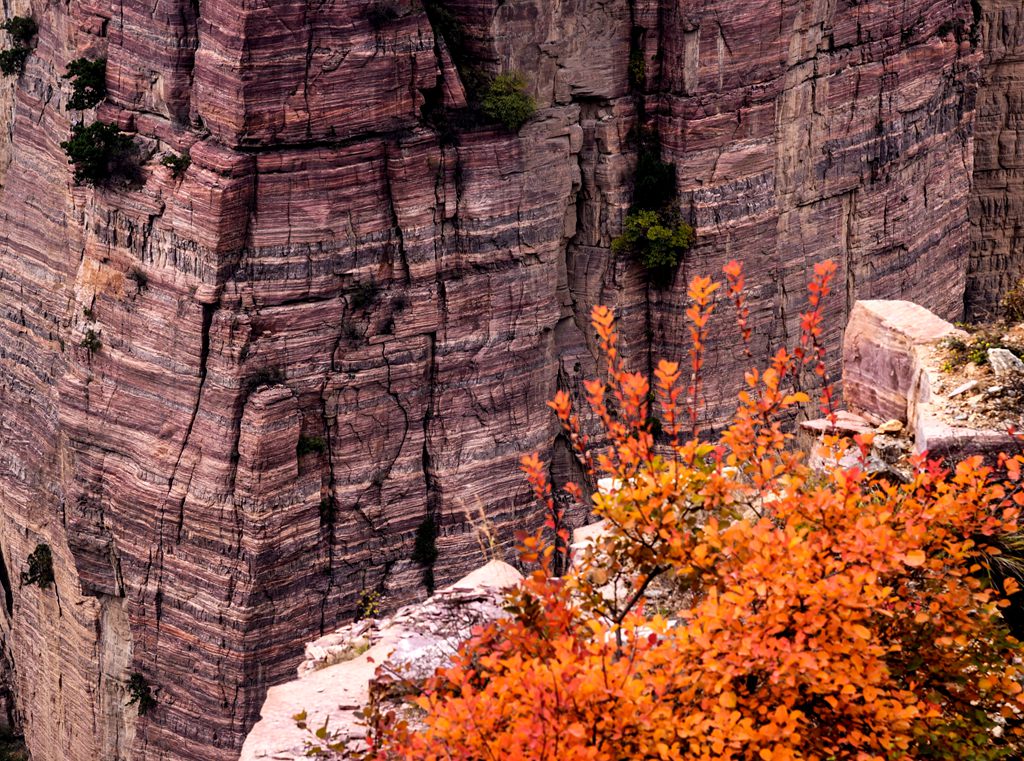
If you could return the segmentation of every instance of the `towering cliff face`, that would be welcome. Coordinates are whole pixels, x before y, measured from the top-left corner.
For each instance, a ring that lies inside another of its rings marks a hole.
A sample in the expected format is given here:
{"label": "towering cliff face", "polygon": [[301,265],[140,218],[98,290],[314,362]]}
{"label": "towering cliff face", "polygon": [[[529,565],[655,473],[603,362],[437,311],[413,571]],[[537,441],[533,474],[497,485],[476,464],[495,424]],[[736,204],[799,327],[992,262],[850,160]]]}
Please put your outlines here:
{"label": "towering cliff face", "polygon": [[966,304],[969,316],[983,319],[998,316],[1000,297],[1024,276],[1024,6],[1013,0],[982,0],[977,5],[977,23],[975,32],[984,55],[980,78],[975,136],[975,182],[970,212],[973,229]]}
{"label": "towering cliff face", "polygon": [[[519,453],[550,450],[558,474],[572,470],[543,405],[558,385],[575,391],[593,363],[586,314],[598,301],[618,307],[633,363],[684,352],[684,280],[737,257],[748,265],[759,352],[795,331],[807,266],[829,257],[841,263],[840,296],[830,302],[833,350],[853,298],[905,297],[950,318],[961,311],[968,248],[975,82],[981,56],[972,50],[970,0],[649,0],[454,0],[432,4],[435,23],[449,32],[450,51],[417,0],[397,0],[383,23],[356,0],[251,4],[188,0],[54,3],[15,0],[8,12],[35,16],[41,29],[24,75],[2,81],[0,105],[0,547],[11,584],[11,604],[1,615],[30,746],[36,759],[233,759],[269,685],[291,675],[304,642],[354,613],[363,589],[382,589],[395,605],[423,594],[436,526],[435,582],[453,579],[481,559],[469,516],[483,510],[502,537],[538,519],[515,466]],[[636,263],[609,252],[631,198],[637,133],[658,131],[665,160],[675,163],[683,214],[696,224],[698,241],[668,288],[652,288]],[[106,55],[110,96],[97,115],[134,134],[141,168],[137,183],[95,189],[75,187],[59,144],[69,132],[67,61]],[[465,107],[467,60],[489,73],[514,68],[525,72],[541,110],[517,135],[479,122]],[[725,341],[710,358],[709,410],[719,418],[743,363]],[[57,588],[17,587],[27,556],[41,542],[52,547]],[[151,685],[158,707],[136,718],[124,685],[137,672]],[[178,178],[159,160],[187,151],[192,165]],[[630,86],[630,61],[644,61],[642,81]]]}

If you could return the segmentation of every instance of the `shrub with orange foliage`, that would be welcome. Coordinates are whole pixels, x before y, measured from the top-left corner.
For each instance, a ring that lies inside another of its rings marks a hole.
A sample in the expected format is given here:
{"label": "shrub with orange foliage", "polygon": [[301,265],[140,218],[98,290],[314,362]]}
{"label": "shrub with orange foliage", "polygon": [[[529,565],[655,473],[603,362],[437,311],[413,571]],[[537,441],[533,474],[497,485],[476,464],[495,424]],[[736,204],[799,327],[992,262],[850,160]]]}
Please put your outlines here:
{"label": "shrub with orange foliage", "polygon": [[[606,363],[607,380],[586,384],[587,401],[603,427],[600,446],[587,440],[565,392],[550,403],[592,478],[613,478],[620,488],[593,496],[594,509],[610,529],[564,577],[550,571],[567,545],[543,462],[533,454],[522,465],[538,497],[548,505],[558,542],[542,530],[521,539],[523,558],[540,566],[509,598],[510,617],[475,633],[414,700],[425,714],[414,724],[378,717],[367,758],[425,761],[459,759],[618,761],[625,759],[1006,759],[1024,757],[1020,646],[1007,632],[998,610],[1017,587],[1013,579],[989,575],[1002,536],[1017,531],[1022,457],[1004,457],[998,471],[971,457],[950,471],[921,458],[908,484],[872,480],[858,466],[817,473],[808,467],[780,420],[794,406],[810,400],[791,388],[803,365],[824,377],[820,307],[835,267],[820,265],[811,286],[812,310],[804,317],[804,337],[796,352],[779,351],[764,371],[750,370],[734,421],[714,444],[699,440],[697,407],[705,337],[717,284],[698,277],[690,287],[693,346],[686,380],[679,364],[661,361],[653,379],[663,434],[657,443],[651,432],[648,377],[625,369],[611,312],[600,306],[592,314]],[[749,340],[739,267],[731,263],[725,271],[745,342]],[[666,611],[647,601],[654,589],[675,593],[661,599],[687,601]],[[826,382],[822,404],[831,411],[832,393]]]}

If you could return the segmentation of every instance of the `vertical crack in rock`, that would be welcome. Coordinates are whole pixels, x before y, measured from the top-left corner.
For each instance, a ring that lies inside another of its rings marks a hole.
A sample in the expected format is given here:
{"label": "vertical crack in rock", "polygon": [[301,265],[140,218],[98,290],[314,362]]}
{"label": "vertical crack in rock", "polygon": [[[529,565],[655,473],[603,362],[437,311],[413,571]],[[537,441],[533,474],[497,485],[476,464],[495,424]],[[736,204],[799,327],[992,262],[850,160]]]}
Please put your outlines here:
{"label": "vertical crack in rock", "polygon": [[[216,304],[207,304],[202,305],[201,340],[198,373],[199,381],[194,404],[174,467],[173,474],[169,484],[169,493],[173,492],[176,482],[178,471],[182,457],[189,444],[193,428],[201,405],[206,378],[210,341],[210,332],[216,308]],[[192,477],[195,469],[193,464],[189,469],[189,482],[182,490],[178,508],[179,512],[176,531],[176,543],[180,543],[184,526],[185,506]]]}
{"label": "vertical crack in rock", "polygon": [[[437,373],[437,336],[432,332],[429,336],[426,387],[429,391],[423,419],[423,445],[421,463],[426,495],[425,514],[421,523],[417,526],[416,545],[425,542],[430,545],[426,547],[414,547],[414,559],[423,566],[423,582],[429,593],[433,592],[434,579],[433,564],[436,557],[435,541],[441,503],[441,496],[432,469],[432,460],[430,451],[431,429],[436,401],[434,397]],[[444,298],[441,302],[443,312]]]}
{"label": "vertical crack in rock", "polygon": [[0,586],[2,586],[4,595],[4,607],[7,613],[8,618],[13,616],[14,601],[12,587],[5,557],[1,548],[0,550]]}
{"label": "vertical crack in rock", "polygon": [[398,253],[403,275],[403,284],[407,286],[412,282],[410,267],[405,246],[404,235],[395,204],[390,167],[390,146],[386,142],[384,157],[385,170],[383,175],[385,184],[384,191],[390,213],[393,233],[397,239]]}

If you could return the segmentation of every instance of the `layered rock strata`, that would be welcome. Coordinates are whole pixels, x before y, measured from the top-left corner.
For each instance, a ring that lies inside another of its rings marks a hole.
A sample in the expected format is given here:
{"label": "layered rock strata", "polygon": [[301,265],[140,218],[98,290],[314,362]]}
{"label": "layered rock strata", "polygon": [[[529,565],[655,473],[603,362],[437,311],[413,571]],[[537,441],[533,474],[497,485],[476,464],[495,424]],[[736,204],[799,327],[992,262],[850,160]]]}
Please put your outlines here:
{"label": "layered rock strata", "polygon": [[[41,27],[24,74],[0,83],[0,544],[9,580],[4,632],[33,758],[227,761],[235,758],[268,687],[291,676],[305,642],[354,615],[363,590],[377,590],[396,606],[480,563],[476,524],[483,515],[500,543],[539,520],[515,463],[524,450],[550,452],[558,478],[575,469],[543,405],[558,386],[577,393],[595,354],[586,317],[595,302],[617,307],[632,364],[684,354],[684,281],[737,257],[748,265],[757,356],[796,334],[808,267],[827,257],[840,262],[839,295],[829,301],[827,343],[835,357],[847,310],[856,297],[913,299],[949,319],[961,313],[969,235],[975,84],[980,58],[970,43],[970,0],[634,1],[454,0],[431,4],[438,35],[417,0],[396,0],[381,18],[359,2],[251,4],[85,0],[68,5],[16,0],[9,12],[34,16]],[[654,288],[638,264],[609,250],[631,200],[637,135],[656,131],[678,178],[680,212],[696,226],[698,241],[667,288]],[[140,173],[135,183],[76,188],[60,144],[79,117],[114,122],[134,136]],[[522,70],[541,109],[517,134],[484,123],[465,105],[479,94],[474,71]],[[79,56],[107,58],[109,99],[93,114],[68,113],[65,65]],[[709,358],[708,415],[721,420],[746,361],[726,338],[727,317]],[[17,586],[29,555],[41,543],[53,550],[55,587]],[[132,674],[149,684],[157,706],[141,717],[125,705]],[[160,160],[187,152],[192,164],[179,177]]]}
{"label": "layered rock strata", "polygon": [[977,4],[977,18],[973,32],[984,54],[980,75],[975,134],[975,169],[970,215],[973,228],[966,303],[968,316],[988,320],[1001,316],[999,302],[1003,295],[1024,277],[1024,107],[1024,6],[1015,0],[980,0]]}

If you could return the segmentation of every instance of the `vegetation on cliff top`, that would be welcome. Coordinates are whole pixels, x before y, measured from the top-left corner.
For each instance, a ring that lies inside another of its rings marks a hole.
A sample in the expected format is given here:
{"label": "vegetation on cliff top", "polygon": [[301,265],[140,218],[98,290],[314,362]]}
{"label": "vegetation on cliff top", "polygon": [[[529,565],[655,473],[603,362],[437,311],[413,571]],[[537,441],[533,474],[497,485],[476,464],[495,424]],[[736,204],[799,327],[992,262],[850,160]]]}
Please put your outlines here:
{"label": "vegetation on cliff top", "polygon": [[[1008,632],[999,612],[1019,589],[1020,561],[1003,553],[1018,543],[1024,455],[1005,456],[992,466],[973,456],[951,469],[919,457],[909,484],[870,479],[857,464],[821,472],[810,469],[781,422],[810,397],[797,386],[809,374],[820,379],[822,411],[834,415],[822,343],[822,307],[836,268],[829,262],[816,268],[798,347],[778,351],[765,369],[748,371],[733,421],[714,442],[701,441],[700,430],[703,357],[719,283],[696,277],[689,286],[690,361],[658,363],[652,377],[626,369],[611,310],[599,306],[592,312],[607,378],[585,383],[586,400],[600,427],[600,437],[589,439],[565,390],[550,404],[590,479],[608,478],[618,489],[593,495],[593,507],[609,528],[562,578],[551,572],[569,539],[544,463],[534,454],[521,461],[535,494],[548,510],[548,523],[520,541],[522,557],[538,569],[507,598],[510,616],[473,633],[452,661],[423,686],[399,682],[422,712],[415,724],[369,709],[369,750],[353,750],[323,727],[309,746],[309,756],[434,761],[453,758],[615,761],[623,759],[1016,759],[1024,752],[1021,644]],[[725,273],[745,352],[750,356],[749,314],[740,267],[731,262]],[[866,457],[871,441],[861,435],[851,447],[831,438],[824,445],[831,462]],[[654,398],[664,441],[657,445],[649,426]],[[569,499],[584,500],[581,488],[568,484]]]}

